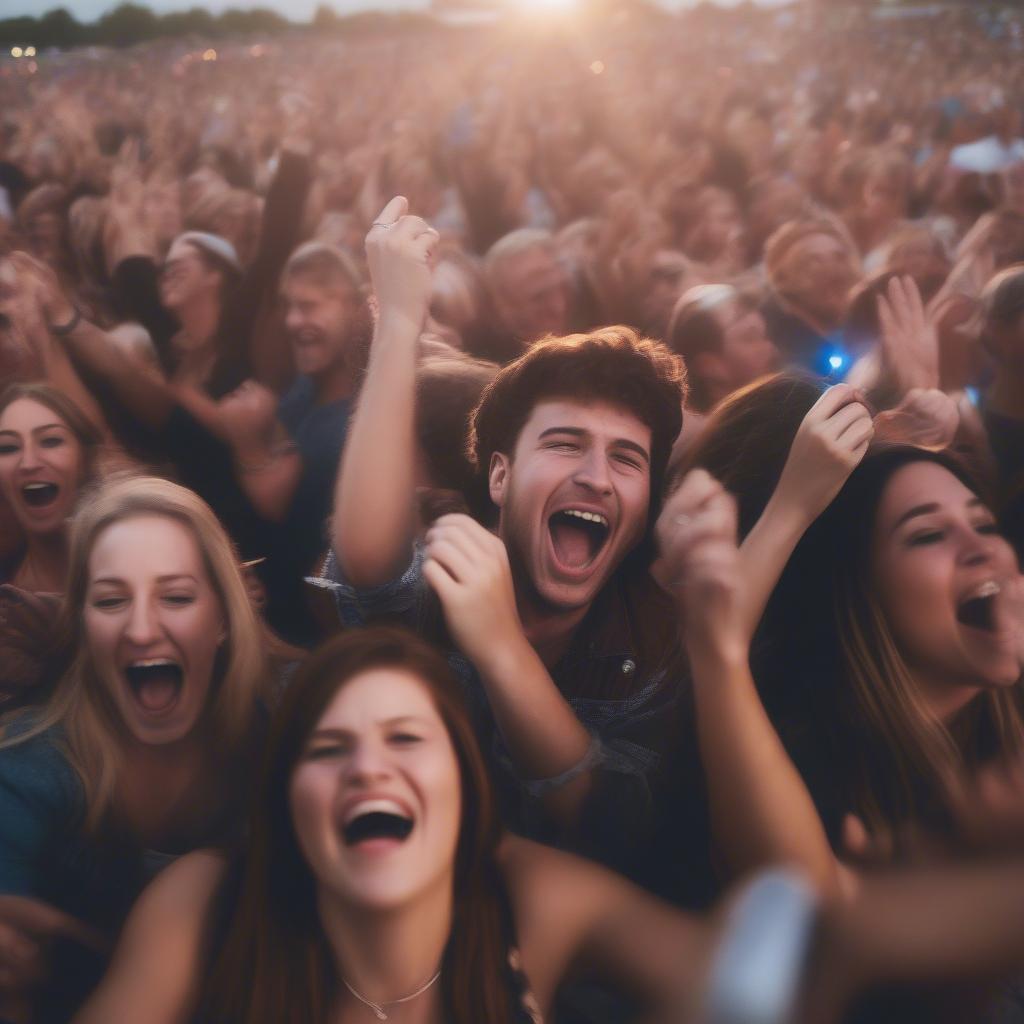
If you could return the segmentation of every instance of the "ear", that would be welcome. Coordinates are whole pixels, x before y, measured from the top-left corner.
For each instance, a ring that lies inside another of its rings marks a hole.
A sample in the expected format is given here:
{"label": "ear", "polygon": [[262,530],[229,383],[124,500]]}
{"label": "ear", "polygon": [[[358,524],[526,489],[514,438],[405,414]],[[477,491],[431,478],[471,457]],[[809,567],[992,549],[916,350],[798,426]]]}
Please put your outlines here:
{"label": "ear", "polygon": [[505,454],[498,452],[493,452],[489,468],[489,492],[491,499],[499,508],[503,507],[507,491],[510,469],[510,461]]}

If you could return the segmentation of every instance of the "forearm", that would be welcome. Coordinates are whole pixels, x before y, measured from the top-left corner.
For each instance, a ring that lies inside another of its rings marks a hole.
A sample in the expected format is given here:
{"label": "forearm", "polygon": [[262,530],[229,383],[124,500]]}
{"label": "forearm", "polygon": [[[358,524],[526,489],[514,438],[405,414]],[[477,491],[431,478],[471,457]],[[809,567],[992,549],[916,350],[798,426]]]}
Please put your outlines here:
{"label": "forearm", "polygon": [[419,328],[408,318],[391,317],[384,311],[375,332],[366,379],[350,426],[336,486],[332,543],[346,581],[357,587],[372,587],[389,581],[408,559],[415,530],[414,477],[415,447],[415,374]]}
{"label": "forearm", "polygon": [[706,777],[715,843],[735,875],[783,861],[801,867],[826,895],[836,895],[839,882],[838,867],[819,816],[805,784],[790,759],[762,705],[747,664],[745,652],[722,652],[691,647],[699,742]]}
{"label": "forearm", "polygon": [[[521,642],[494,645],[492,655],[482,664],[478,664],[494,717],[519,777],[526,780],[556,779],[582,764],[590,752],[593,739],[560,692],[538,655],[523,636]],[[576,822],[590,788],[590,774],[588,770],[543,794],[544,804],[555,819],[567,826]]]}
{"label": "forearm", "polygon": [[769,501],[762,514],[744,540],[738,552],[746,590],[744,618],[748,636],[753,636],[775,587],[800,539],[810,524],[808,518],[778,496],[777,491]]}
{"label": "forearm", "polygon": [[271,522],[281,522],[287,514],[303,469],[301,455],[294,449],[270,448],[262,452],[235,453],[235,464],[236,478],[249,500],[262,517]]}

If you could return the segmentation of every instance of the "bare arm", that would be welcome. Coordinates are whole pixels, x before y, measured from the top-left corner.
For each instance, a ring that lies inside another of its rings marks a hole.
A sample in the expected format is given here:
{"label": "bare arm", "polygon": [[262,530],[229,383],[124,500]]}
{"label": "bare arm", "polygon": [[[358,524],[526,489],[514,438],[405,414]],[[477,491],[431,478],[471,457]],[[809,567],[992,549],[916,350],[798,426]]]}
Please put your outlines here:
{"label": "bare arm", "polygon": [[827,390],[807,414],[795,437],[777,486],[764,511],[741,545],[740,556],[745,587],[745,620],[748,636],[753,635],[770,597],[794,549],[806,530],[831,502],[866,452],[873,433],[870,414],[854,389],[844,383]]}
{"label": "bare arm", "polygon": [[736,547],[736,512],[734,500],[702,469],[690,473],[663,509],[658,525],[659,548],[676,581],[686,646],[692,664],[700,749],[707,781],[714,839],[735,874],[781,862],[798,865],[826,895],[837,892],[841,873],[808,789],[791,761],[761,703],[748,666],[749,635],[743,589],[743,566]]}
{"label": "bare arm", "polygon": [[166,869],[142,894],[128,918],[110,966],[100,985],[75,1017],[74,1024],[185,1024],[190,1018],[203,966],[201,960],[207,912],[223,874],[224,861],[214,854],[201,851],[187,855]]}
{"label": "bare arm", "polygon": [[711,953],[716,926],[676,910],[613,873],[593,863],[510,835],[502,843],[499,858],[511,900],[525,973],[543,1010],[548,1011],[556,989],[572,966],[579,961],[606,973],[653,1011],[671,1011],[671,1020],[689,1020],[701,991]]}
{"label": "bare arm", "polygon": [[406,215],[407,201],[399,196],[387,205],[367,237],[367,254],[380,312],[373,339],[366,378],[348,433],[335,492],[332,544],[346,581],[357,587],[373,587],[391,580],[408,561],[415,530],[414,472],[415,450],[415,379],[417,344],[428,309],[431,277],[430,254],[438,235],[419,218]]}

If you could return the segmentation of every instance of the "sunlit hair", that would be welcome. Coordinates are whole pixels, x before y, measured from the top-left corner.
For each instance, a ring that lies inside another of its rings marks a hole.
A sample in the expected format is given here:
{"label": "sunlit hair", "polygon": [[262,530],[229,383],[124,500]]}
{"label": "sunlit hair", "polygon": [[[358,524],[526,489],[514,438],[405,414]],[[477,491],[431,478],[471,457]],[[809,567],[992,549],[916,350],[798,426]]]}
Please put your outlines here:
{"label": "sunlit hair", "polygon": [[122,739],[124,728],[115,705],[90,656],[84,618],[89,579],[89,561],[97,540],[111,525],[141,516],[160,516],[183,524],[193,537],[224,613],[226,637],[216,659],[208,709],[210,736],[219,757],[248,749],[260,697],[267,697],[269,681],[263,632],[246,592],[233,546],[211,509],[193,492],[167,480],[150,477],[123,477],[106,484],[83,502],[72,526],[65,602],[57,632],[67,666],[45,706],[7,716],[0,747],[17,745],[56,726],[84,792],[85,830],[96,833],[113,815],[116,790],[123,767]]}
{"label": "sunlit hair", "polygon": [[686,394],[686,370],[681,360],[660,343],[641,337],[629,327],[615,326],[588,333],[543,339],[499,372],[485,390],[471,420],[469,449],[479,473],[487,475],[493,454],[500,452],[512,457],[520,432],[538,403],[558,399],[586,403],[598,400],[626,410],[651,429],[651,512],[655,513],[671,448],[682,426],[682,404]]}
{"label": "sunlit hair", "polygon": [[455,1024],[507,1024],[510,1012],[503,965],[507,954],[503,884],[495,858],[500,832],[493,793],[461,690],[445,659],[425,642],[401,629],[374,627],[343,633],[314,652],[295,675],[275,715],[242,859],[225,882],[209,925],[213,967],[201,999],[196,1021],[272,1024],[287,1020],[326,1024],[339,983],[317,912],[316,883],[296,837],[290,803],[291,780],[311,734],[339,691],[358,675],[377,669],[393,669],[413,675],[429,693],[450,738],[459,767],[461,786],[461,826],[455,854],[452,929],[442,966],[442,987],[447,1019]]}
{"label": "sunlit hair", "polygon": [[[945,825],[947,784],[998,758],[1017,756],[1024,750],[1024,718],[1019,687],[983,690],[951,726],[939,721],[926,704],[880,606],[872,576],[870,554],[880,500],[892,476],[906,465],[926,460],[944,468],[977,494],[980,490],[964,467],[951,455],[905,446],[893,446],[871,453],[853,473],[841,494],[802,540],[772,600],[765,623],[770,654],[755,668],[768,708],[799,752],[813,749],[809,781],[812,791],[822,770],[841,776],[836,798],[871,829],[889,829],[910,822]],[[840,822],[831,821],[833,835]]]}
{"label": "sunlit hair", "polygon": [[88,481],[94,473],[104,438],[99,430],[74,401],[63,392],[47,384],[39,382],[12,383],[0,393],[0,417],[15,402],[23,399],[35,402],[49,409],[60,419],[82,446],[83,456],[83,467],[82,482]]}

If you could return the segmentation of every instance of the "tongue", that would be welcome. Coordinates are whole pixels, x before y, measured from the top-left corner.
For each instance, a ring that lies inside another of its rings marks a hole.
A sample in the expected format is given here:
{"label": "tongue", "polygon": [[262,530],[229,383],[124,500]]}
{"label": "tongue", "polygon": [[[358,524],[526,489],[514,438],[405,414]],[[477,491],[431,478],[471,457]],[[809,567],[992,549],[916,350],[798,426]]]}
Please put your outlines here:
{"label": "tongue", "polygon": [[581,568],[587,564],[592,557],[590,535],[586,527],[579,527],[560,521],[551,524],[550,528],[554,549],[559,561],[564,565],[571,568]]}
{"label": "tongue", "polygon": [[153,712],[160,712],[169,708],[177,698],[178,690],[177,682],[169,676],[153,676],[140,684],[135,690],[136,696],[140,704],[147,710]]}

